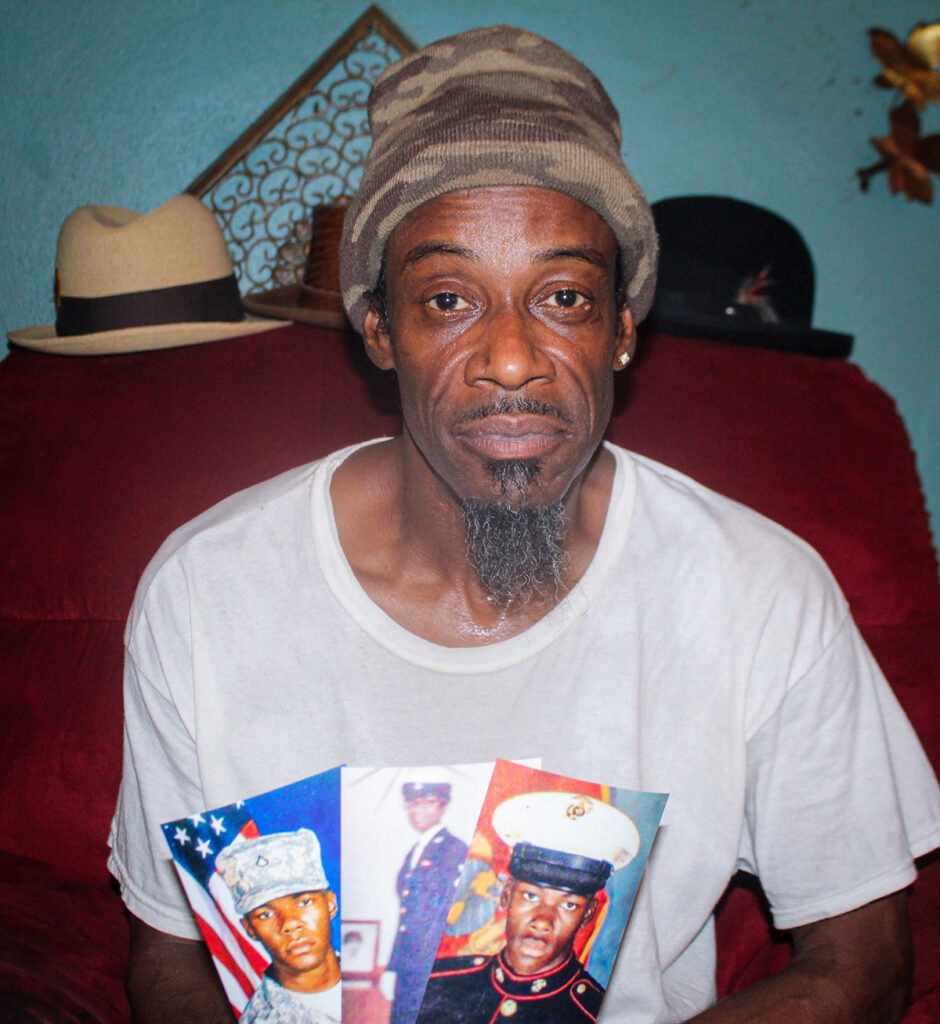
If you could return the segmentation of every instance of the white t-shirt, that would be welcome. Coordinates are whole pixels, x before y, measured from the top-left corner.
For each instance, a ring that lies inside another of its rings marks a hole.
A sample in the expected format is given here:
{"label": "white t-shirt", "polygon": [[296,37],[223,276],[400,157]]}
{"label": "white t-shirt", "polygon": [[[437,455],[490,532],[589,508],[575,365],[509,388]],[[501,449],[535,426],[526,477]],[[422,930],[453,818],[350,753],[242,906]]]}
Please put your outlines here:
{"label": "white t-shirt", "polygon": [[280,786],[342,763],[378,765],[448,764],[542,756],[544,769],[620,787],[671,794],[599,1019],[620,1024],[680,1021],[715,1000],[712,909],[738,867],[759,874],[778,926],[787,928],[843,912],[908,885],[916,874],[910,859],[940,844],[940,792],[918,741],[850,618],[845,600],[817,554],[783,528],[651,460],[611,447],[617,467],[605,526],[592,565],[565,600],[526,632],[502,642],[474,648],[445,648],[412,635],[379,609],[362,590],[340,548],[329,495],[330,479],[349,449],[235,495],[172,535],[143,577],[127,628],[125,765],[109,860],[130,911],[152,926],[177,935],[199,937],[166,852],[160,823]]}

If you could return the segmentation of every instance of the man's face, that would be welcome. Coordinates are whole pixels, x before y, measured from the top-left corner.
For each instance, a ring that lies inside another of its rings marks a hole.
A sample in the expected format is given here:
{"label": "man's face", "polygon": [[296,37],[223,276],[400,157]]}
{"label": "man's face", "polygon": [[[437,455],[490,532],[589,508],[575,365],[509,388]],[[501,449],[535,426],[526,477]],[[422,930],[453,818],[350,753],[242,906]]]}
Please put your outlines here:
{"label": "man's face", "polygon": [[407,800],[406,805],[406,810],[410,823],[417,831],[422,832],[439,824],[443,816],[447,804],[440,797],[430,796]]}
{"label": "man's face", "polygon": [[275,976],[279,982],[289,988],[297,986],[291,984],[291,977],[318,969],[332,948],[330,920],[337,912],[336,896],[331,890],[301,892],[273,899],[249,912],[244,919],[246,930],[264,945],[274,962]]}
{"label": "man's face", "polygon": [[523,975],[535,974],[557,967],[567,959],[579,928],[594,918],[597,904],[595,899],[519,880],[512,880],[505,888],[501,897],[501,905],[507,910],[505,958],[512,969]]}
{"label": "man's face", "polygon": [[596,450],[608,421],[612,403],[612,370],[620,354],[633,349],[634,333],[630,311],[617,312],[615,299],[616,241],[610,229],[596,213],[568,195],[540,188],[507,186],[449,192],[414,211],[393,231],[385,251],[389,328],[386,332],[376,312],[368,313],[364,331],[370,355],[379,366],[397,371],[406,441],[418,451],[434,473],[458,498],[501,498],[491,464],[511,460],[538,463],[538,471],[528,488],[526,501],[543,505],[562,499]]}

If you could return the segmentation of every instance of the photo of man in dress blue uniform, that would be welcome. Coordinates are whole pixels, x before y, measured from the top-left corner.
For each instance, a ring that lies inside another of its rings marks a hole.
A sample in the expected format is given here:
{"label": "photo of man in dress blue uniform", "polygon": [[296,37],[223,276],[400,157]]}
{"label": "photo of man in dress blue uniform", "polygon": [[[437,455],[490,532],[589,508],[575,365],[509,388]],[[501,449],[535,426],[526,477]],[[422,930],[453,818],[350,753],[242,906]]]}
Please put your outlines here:
{"label": "photo of man in dress blue uniform", "polygon": [[387,969],[396,975],[390,1024],[414,1024],[427,980],[468,850],[467,844],[448,831],[442,820],[451,796],[451,783],[414,779],[403,784],[402,789],[406,812],[411,825],[420,836],[407,855],[397,877],[397,890],[400,903],[398,927]]}
{"label": "photo of man in dress blue uniform", "polygon": [[542,792],[515,796],[503,802],[493,814],[493,827],[512,850],[508,878],[499,901],[506,914],[504,948],[495,956],[460,956],[435,960],[416,1024],[486,1024],[499,1019],[511,1019],[518,1024],[594,1024],[606,990],[579,961],[574,949],[579,930],[593,921],[600,911],[599,897],[612,873],[633,861],[641,847],[640,833],[624,811],[585,795],[560,792]]}

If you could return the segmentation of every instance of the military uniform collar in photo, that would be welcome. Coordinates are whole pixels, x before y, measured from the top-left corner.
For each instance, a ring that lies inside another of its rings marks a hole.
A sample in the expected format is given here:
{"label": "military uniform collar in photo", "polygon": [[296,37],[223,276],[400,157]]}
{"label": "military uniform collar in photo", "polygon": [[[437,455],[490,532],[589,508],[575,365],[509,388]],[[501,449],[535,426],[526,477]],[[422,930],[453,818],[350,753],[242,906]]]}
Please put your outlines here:
{"label": "military uniform collar in photo", "polygon": [[764,208],[733,198],[706,195],[673,197],[655,202],[652,207],[660,242],[659,280],[647,326],[663,332],[828,357],[848,357],[854,340],[849,334],[812,327],[816,276],[810,251],[798,230],[784,218]]}
{"label": "military uniform collar in photo", "polygon": [[247,318],[242,307],[233,266],[221,228],[212,213],[196,198],[186,194],[174,197],[146,215],[115,206],[89,205],[78,208],[66,218],[58,236],[54,290],[56,323],[22,328],[7,333],[10,341],[25,348],[59,355],[90,355],[115,354],[191,345],[250,334],[283,326],[280,320]]}
{"label": "military uniform collar in photo", "polygon": [[635,825],[624,812],[601,800],[584,795],[562,792],[532,792],[511,797],[499,805],[493,813],[492,824],[495,831],[512,850],[508,873],[516,880],[570,892],[576,895],[593,896],[604,888],[609,875],[633,861],[640,848],[640,835]]}

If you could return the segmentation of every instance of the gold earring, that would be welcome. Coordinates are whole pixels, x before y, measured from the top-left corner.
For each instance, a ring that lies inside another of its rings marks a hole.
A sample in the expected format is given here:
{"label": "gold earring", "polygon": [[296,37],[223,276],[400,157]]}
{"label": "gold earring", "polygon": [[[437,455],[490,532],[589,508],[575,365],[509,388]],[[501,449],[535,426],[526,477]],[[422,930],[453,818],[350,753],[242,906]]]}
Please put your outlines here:
{"label": "gold earring", "polygon": [[623,352],[618,358],[619,368],[625,368],[629,363],[631,359],[631,356],[629,352]]}

